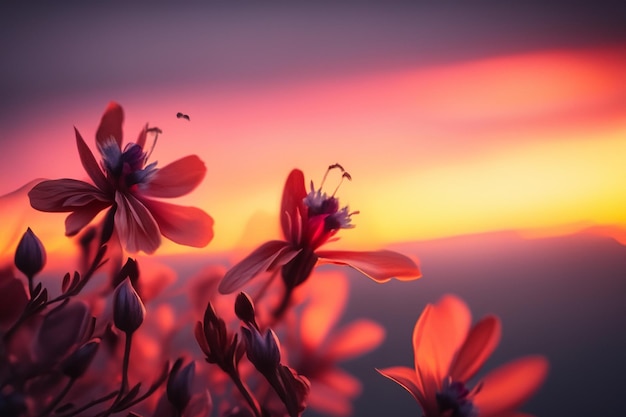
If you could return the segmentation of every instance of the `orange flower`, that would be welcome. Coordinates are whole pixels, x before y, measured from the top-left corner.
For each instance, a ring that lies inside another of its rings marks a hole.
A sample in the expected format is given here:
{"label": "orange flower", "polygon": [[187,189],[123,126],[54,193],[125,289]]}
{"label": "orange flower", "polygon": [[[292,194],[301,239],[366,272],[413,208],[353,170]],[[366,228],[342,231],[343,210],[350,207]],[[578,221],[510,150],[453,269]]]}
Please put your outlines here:
{"label": "orange flower", "polygon": [[31,205],[36,209],[47,212],[72,212],[65,220],[66,235],[71,236],[76,234],[91,221],[101,211],[110,207],[109,216],[114,215],[115,228],[125,248],[131,252],[142,251],[152,254],[160,245],[162,235],[179,244],[204,248],[213,238],[213,219],[200,209],[169,204],[147,197],[168,198],[179,197],[192,191],[202,180],[206,172],[205,164],[195,155],[190,155],[158,169],[155,162],[147,164],[149,155],[144,152],[147,133],[159,129],[148,129],[147,125],[140,133],[136,143],[129,143],[122,149],[122,133],[123,109],[119,104],[111,102],[105,111],[96,134],[96,145],[102,157],[101,169],[79,132],[75,129],[77,147],[82,164],[94,184],[72,179],[47,180],[37,184],[29,193]]}
{"label": "orange flower", "polygon": [[353,411],[352,401],[360,395],[362,388],[361,381],[340,367],[340,363],[363,355],[375,349],[384,341],[385,329],[374,321],[362,318],[347,323],[341,327],[337,326],[347,305],[349,292],[349,280],[344,274],[333,271],[324,273],[316,272],[316,276],[298,289],[296,296],[301,299],[298,307],[294,309],[299,318],[295,325],[287,326],[287,336],[283,338],[288,362],[298,373],[308,378],[311,384],[309,399],[309,406],[321,414],[342,417],[352,415]]}
{"label": "orange flower", "polygon": [[466,385],[488,358],[499,342],[501,331],[500,320],[495,316],[486,316],[470,329],[471,314],[465,303],[455,296],[446,295],[435,305],[428,304],[414,327],[413,336],[415,369],[404,367],[392,367],[378,371],[383,375],[399,384],[412,394],[421,406],[425,417],[500,417],[523,416],[515,410],[536,391],[547,375],[548,363],[543,356],[529,356],[515,360],[487,374],[473,389],[469,390]]}
{"label": "orange flower", "polygon": [[[274,240],[264,243],[226,273],[219,287],[220,293],[231,293],[262,272],[271,271],[281,267],[282,277],[287,289],[291,290],[305,281],[318,261],[351,266],[376,281],[384,283],[393,277],[406,280],[418,279],[422,274],[414,261],[405,256],[395,252],[386,250],[365,252],[318,250],[322,245],[333,240],[339,229],[352,228],[351,216],[357,212],[350,212],[347,207],[340,208],[339,202],[334,193],[329,196],[320,189],[315,189],[311,181],[311,192],[306,192],[303,172],[295,168],[287,178],[282,197],[280,217],[284,240]],[[343,172],[342,179],[349,176],[338,163],[330,166],[327,172],[338,167]]]}

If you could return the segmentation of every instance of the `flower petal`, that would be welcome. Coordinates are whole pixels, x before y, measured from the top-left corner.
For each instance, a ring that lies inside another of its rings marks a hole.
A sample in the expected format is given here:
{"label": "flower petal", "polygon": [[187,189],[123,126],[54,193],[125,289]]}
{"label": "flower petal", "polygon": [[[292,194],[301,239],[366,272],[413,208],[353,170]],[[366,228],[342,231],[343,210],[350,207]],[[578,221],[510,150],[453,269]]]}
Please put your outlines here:
{"label": "flower petal", "polygon": [[152,253],[160,246],[161,240],[159,228],[154,218],[148,209],[138,200],[133,195],[116,192],[115,199],[117,204],[117,208],[114,221],[121,241],[128,252],[136,252],[140,250],[148,254]]}
{"label": "flower petal", "polygon": [[479,409],[481,417],[499,416],[504,413],[513,411],[532,396],[546,378],[549,366],[546,358],[539,356],[528,356],[509,363],[496,369],[485,377],[482,381],[482,389],[474,396],[474,404]]}
{"label": "flower petal", "polygon": [[0,327],[4,328],[7,327],[15,321],[22,313],[28,301],[28,297],[22,281],[14,277],[11,269],[8,268],[0,270]]}
{"label": "flower petal", "polygon": [[71,179],[60,179],[58,180],[46,180],[41,182],[31,189],[28,194],[30,201],[32,207],[38,210],[48,212],[65,212],[72,211],[91,204],[101,204],[103,209],[112,203],[102,191],[92,185],[82,181]]}
{"label": "flower petal", "polygon": [[337,367],[334,367],[326,370],[315,377],[314,387],[322,384],[330,388],[337,393],[344,396],[353,397],[358,396],[362,390],[362,385],[359,379]]}
{"label": "flower petal", "polygon": [[405,389],[417,400],[420,405],[424,408],[424,395],[422,391],[416,374],[414,370],[407,367],[396,366],[398,367],[391,367],[380,370],[381,369],[376,369],[380,374],[388,378],[402,386]]}
{"label": "flower petal", "polygon": [[465,303],[457,297],[450,295],[445,295],[438,303],[428,305],[416,323],[412,337],[416,372],[425,397],[429,402],[423,404],[427,416],[436,406],[436,392],[440,390],[442,381],[448,375],[450,366],[456,353],[463,343],[468,333],[471,322],[471,314]]}
{"label": "flower petal", "polygon": [[76,142],[81,162],[85,170],[91,179],[98,188],[105,191],[109,190],[110,186],[97,163],[93,154],[76,128],[75,127]]}
{"label": "flower petal", "polygon": [[34,353],[41,362],[52,362],[66,354],[72,346],[80,342],[88,328],[91,320],[91,316],[89,308],[85,302],[81,301],[73,301],[67,304],[63,304],[54,309],[49,311],[44,318],[37,335],[34,349]]}
{"label": "flower petal", "polygon": [[101,147],[108,138],[113,137],[116,141],[119,147],[121,148],[123,140],[122,124],[124,116],[122,107],[117,103],[112,101],[108,105],[102,117],[96,133],[96,142]]}
{"label": "flower petal", "polygon": [[346,265],[350,266],[376,281],[381,283],[388,281],[392,278],[396,278],[403,281],[416,279],[421,277],[421,271],[415,262],[406,256],[396,252],[385,250],[379,251],[358,252],[346,251],[315,251],[319,257],[321,262]]}
{"label": "flower petal", "polygon": [[205,165],[200,158],[195,155],[191,155],[173,162],[158,170],[148,182],[142,185],[141,190],[142,194],[153,197],[168,198],[178,197],[187,194],[200,184],[206,173],[206,169]]}
{"label": "flower petal", "polygon": [[327,355],[337,361],[353,358],[370,351],[379,346],[385,338],[385,329],[377,323],[370,320],[362,319],[352,322],[344,327],[335,334],[331,341],[327,350]]}
{"label": "flower petal", "polygon": [[469,334],[463,345],[459,351],[450,369],[450,375],[453,380],[466,382],[473,377],[491,354],[499,342],[501,334],[501,327],[500,320],[495,316],[487,316],[480,321],[471,329]]}
{"label": "flower petal", "polygon": [[293,169],[289,175],[284,186],[281,204],[280,218],[282,231],[286,240],[294,244],[299,242],[301,238],[302,226],[306,222],[307,210],[304,203],[304,199],[307,195],[304,183],[304,176],[301,170]]}
{"label": "flower petal", "polygon": [[350,398],[338,392],[334,389],[318,383],[314,383],[307,398],[308,408],[312,409],[325,415],[340,417],[347,417],[353,414],[353,410]]}
{"label": "flower petal", "polygon": [[[325,341],[331,328],[335,325],[345,308],[349,291],[349,281],[343,273],[333,271],[325,273],[316,273],[315,279],[310,279],[297,289],[302,292],[305,303],[300,322],[300,339],[304,348],[317,351]],[[332,287],[332,291],[327,290]]]}
{"label": "flower petal", "polygon": [[135,143],[141,147],[142,149],[146,146],[145,145],[147,134],[148,126],[147,122],[144,127],[142,129],[139,134],[136,142]]}
{"label": "flower petal", "polygon": [[[331,376],[332,381],[321,381],[316,379],[312,382],[310,392],[307,398],[308,408],[312,409],[324,415],[339,417],[347,417],[353,414],[353,409],[351,399],[357,395],[361,390],[361,383],[355,378],[346,374],[346,377],[340,377],[336,379]],[[332,385],[327,383],[332,382]]]}
{"label": "flower petal", "polygon": [[272,266],[277,267],[283,265],[293,258],[299,251],[292,249],[290,244],[284,241],[274,240],[265,243],[256,249],[245,258],[226,272],[218,288],[219,292],[223,294],[228,294],[238,289],[257,275],[267,270]]}
{"label": "flower petal", "polygon": [[96,215],[107,206],[103,207],[102,203],[95,201],[85,206],[78,208],[67,217],[65,221],[65,230],[66,236],[73,236],[79,232],[84,227],[91,222]]}
{"label": "flower petal", "polygon": [[213,239],[213,219],[206,213],[200,209],[192,207],[181,206],[148,199],[142,199],[143,204],[149,209],[156,221],[162,235],[179,244],[194,247],[204,247]]}

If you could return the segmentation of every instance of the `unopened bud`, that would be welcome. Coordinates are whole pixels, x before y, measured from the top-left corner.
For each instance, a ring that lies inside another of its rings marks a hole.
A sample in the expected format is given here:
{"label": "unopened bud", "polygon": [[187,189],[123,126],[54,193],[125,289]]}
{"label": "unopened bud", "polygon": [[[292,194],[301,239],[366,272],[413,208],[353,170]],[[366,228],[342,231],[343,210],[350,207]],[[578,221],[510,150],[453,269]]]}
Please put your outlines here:
{"label": "unopened bud", "polygon": [[33,277],[42,270],[46,262],[46,253],[42,243],[29,227],[21,239],[16,250],[14,260],[15,266],[29,278]]}
{"label": "unopened bud", "polygon": [[67,376],[73,379],[81,377],[86,371],[97,352],[100,342],[100,338],[95,338],[82,345],[64,360],[61,365],[61,371]]}
{"label": "unopened bud", "polygon": [[145,316],[145,308],[140,298],[131,283],[128,277],[117,286],[114,292],[114,302],[113,307],[114,319],[114,323],[117,328],[128,334],[132,333],[139,328],[143,321]]}
{"label": "unopened bud", "polygon": [[240,292],[237,297],[235,303],[235,312],[238,318],[247,324],[252,325],[258,329],[255,320],[255,309],[252,301],[248,295],[244,292]]}
{"label": "unopened bud", "polygon": [[246,352],[248,358],[258,371],[265,375],[275,370],[280,363],[280,350],[276,335],[271,329],[266,332],[264,337],[255,327],[249,329],[243,326],[241,329],[246,341]]}
{"label": "unopened bud", "polygon": [[192,388],[195,371],[195,364],[193,361],[181,368],[183,361],[181,357],[175,363],[170,373],[167,384],[167,397],[171,404],[181,413],[183,412],[190,400],[192,395]]}

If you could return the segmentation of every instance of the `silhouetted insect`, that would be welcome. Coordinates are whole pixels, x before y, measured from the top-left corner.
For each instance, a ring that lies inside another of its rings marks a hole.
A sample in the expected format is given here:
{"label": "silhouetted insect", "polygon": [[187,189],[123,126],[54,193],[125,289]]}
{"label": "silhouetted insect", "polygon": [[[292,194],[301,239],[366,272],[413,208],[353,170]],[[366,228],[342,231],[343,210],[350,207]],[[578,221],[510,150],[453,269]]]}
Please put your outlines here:
{"label": "silhouetted insect", "polygon": [[190,119],[189,115],[181,113],[182,112],[178,112],[176,116],[176,117],[180,119],[181,118],[183,118],[189,121],[190,121]]}

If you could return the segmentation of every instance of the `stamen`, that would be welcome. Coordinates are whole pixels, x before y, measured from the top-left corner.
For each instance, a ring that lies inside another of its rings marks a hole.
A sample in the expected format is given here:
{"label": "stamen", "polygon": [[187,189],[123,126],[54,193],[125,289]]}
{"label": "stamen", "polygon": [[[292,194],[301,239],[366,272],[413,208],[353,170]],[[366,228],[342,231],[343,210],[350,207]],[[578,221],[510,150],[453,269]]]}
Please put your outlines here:
{"label": "stamen", "polygon": [[144,163],[147,163],[156,145],[158,139],[158,135],[163,131],[159,128],[157,127],[147,128],[146,132],[154,133],[155,134],[153,143],[150,150],[147,154],[145,158]]}
{"label": "stamen", "polygon": [[339,188],[343,182],[344,178],[346,178],[350,181],[352,180],[351,176],[348,172],[344,170],[339,183],[332,194],[331,197],[334,197]]}
{"label": "stamen", "polygon": [[343,174],[345,171],[345,170],[339,163],[335,163],[330,165],[329,166],[323,177],[322,181],[320,185],[320,190],[322,189],[328,174],[330,171],[336,168],[340,169]]}

